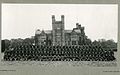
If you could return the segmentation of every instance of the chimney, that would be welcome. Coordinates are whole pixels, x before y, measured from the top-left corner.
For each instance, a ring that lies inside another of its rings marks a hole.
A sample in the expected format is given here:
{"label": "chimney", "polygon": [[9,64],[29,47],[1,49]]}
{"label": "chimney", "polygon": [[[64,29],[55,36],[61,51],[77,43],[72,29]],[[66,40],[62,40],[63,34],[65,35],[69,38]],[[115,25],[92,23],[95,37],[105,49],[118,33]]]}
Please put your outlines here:
{"label": "chimney", "polygon": [[79,23],[76,23],[76,28],[80,27],[79,26]]}

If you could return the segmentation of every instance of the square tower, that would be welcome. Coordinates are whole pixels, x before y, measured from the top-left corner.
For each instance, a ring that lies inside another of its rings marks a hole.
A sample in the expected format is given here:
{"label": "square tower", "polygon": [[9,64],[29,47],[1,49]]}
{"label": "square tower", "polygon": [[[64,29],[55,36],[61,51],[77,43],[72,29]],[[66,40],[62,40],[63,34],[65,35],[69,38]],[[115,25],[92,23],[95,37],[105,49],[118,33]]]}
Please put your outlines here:
{"label": "square tower", "polygon": [[64,28],[64,15],[61,15],[61,21],[57,21],[56,22],[55,17],[56,16],[52,15],[52,34],[53,38],[52,42],[54,46],[56,45],[60,45],[61,46],[65,45],[65,41]]}

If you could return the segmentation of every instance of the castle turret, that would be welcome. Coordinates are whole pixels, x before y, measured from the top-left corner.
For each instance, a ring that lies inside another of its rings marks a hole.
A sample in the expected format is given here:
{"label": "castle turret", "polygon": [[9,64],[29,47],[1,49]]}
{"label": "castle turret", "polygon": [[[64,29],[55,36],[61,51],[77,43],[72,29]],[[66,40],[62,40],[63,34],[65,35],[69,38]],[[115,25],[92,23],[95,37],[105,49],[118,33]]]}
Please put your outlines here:
{"label": "castle turret", "polygon": [[64,25],[64,15],[61,15],[61,20]]}
{"label": "castle turret", "polygon": [[55,44],[55,15],[52,15],[52,34],[53,40],[52,41],[54,46]]}
{"label": "castle turret", "polygon": [[55,23],[55,15],[52,15],[52,23]]}
{"label": "castle turret", "polygon": [[64,25],[64,15],[61,15],[62,27],[62,45],[65,45],[65,38]]}

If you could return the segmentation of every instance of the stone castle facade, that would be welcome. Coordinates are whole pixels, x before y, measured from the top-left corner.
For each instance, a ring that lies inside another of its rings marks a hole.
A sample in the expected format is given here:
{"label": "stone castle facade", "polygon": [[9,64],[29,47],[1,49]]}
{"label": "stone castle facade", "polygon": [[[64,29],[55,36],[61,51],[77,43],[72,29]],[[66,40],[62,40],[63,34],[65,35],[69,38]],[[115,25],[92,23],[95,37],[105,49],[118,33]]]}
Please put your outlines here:
{"label": "stone castle facade", "polygon": [[64,28],[65,23],[64,19],[65,19],[64,15],[61,15],[61,21],[56,21],[55,17],[56,16],[52,15],[52,30],[48,30],[44,31],[45,30],[40,31],[39,28],[37,31],[36,29],[35,36],[35,44],[38,45],[51,45],[55,46],[57,45],[61,46],[68,45],[80,45],[87,44],[91,42],[91,40],[87,38],[87,35],[86,37],[84,29],[86,28],[82,27],[79,23],[76,23],[76,28],[74,28],[71,30],[65,30],[65,26]]}

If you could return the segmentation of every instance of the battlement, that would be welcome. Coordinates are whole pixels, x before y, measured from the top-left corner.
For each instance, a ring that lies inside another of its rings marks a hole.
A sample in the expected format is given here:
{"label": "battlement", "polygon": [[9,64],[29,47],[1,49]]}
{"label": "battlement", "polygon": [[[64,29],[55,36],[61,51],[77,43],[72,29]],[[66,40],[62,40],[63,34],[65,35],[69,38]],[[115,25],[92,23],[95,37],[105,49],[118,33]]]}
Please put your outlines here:
{"label": "battlement", "polygon": [[64,23],[64,15],[61,15],[61,21],[56,21],[55,16],[56,15],[52,15],[52,23]]}

